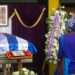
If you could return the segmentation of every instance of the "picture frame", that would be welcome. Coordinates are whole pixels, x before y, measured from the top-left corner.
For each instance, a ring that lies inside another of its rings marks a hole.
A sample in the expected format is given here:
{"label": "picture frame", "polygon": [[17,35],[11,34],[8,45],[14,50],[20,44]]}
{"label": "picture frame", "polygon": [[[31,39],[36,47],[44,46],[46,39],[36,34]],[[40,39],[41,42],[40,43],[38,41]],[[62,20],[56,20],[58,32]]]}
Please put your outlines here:
{"label": "picture frame", "polygon": [[6,26],[8,25],[8,6],[6,5],[0,5],[0,26],[3,26],[1,27]]}

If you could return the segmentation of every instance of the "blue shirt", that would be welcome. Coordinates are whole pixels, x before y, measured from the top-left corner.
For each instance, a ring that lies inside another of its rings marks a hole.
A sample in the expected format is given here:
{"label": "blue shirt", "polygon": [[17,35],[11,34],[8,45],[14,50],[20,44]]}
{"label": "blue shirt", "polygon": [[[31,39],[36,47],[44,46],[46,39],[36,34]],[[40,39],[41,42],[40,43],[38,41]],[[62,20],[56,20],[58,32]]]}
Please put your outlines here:
{"label": "blue shirt", "polygon": [[69,71],[68,69],[69,73],[75,73],[75,32],[67,34],[66,34],[59,38],[59,47],[58,58],[60,59],[67,58],[71,60],[70,64],[69,65]]}

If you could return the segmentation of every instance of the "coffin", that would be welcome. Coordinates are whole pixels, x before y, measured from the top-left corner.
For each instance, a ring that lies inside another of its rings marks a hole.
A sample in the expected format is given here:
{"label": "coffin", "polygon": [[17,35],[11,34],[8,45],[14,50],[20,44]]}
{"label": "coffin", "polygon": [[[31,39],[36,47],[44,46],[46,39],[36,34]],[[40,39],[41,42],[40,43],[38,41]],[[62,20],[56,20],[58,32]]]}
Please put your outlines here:
{"label": "coffin", "polygon": [[3,56],[8,59],[25,59],[30,58],[31,60],[32,56],[33,55],[38,52],[37,51],[37,50],[35,46],[32,42],[29,42],[29,41],[17,36],[4,33],[0,33],[0,57]]}

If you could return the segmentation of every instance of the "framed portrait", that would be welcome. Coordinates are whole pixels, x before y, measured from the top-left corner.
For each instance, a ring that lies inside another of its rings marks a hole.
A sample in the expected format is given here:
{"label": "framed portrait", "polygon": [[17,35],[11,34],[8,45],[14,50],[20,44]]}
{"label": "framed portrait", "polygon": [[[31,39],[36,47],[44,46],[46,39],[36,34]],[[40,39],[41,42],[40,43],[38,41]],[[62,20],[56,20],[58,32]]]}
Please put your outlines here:
{"label": "framed portrait", "polygon": [[6,5],[0,5],[0,26],[7,26],[8,24],[8,6]]}

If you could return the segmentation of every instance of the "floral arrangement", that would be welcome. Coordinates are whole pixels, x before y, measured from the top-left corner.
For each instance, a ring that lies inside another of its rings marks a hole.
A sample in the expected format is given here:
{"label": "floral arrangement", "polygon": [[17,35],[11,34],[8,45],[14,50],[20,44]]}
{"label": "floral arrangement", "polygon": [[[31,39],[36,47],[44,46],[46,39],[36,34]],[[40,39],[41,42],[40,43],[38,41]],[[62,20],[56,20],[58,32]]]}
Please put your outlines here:
{"label": "floral arrangement", "polygon": [[11,74],[13,75],[38,75],[35,71],[27,69],[28,68],[24,68],[20,69],[20,71],[16,71]]}
{"label": "floral arrangement", "polygon": [[48,58],[49,62],[53,63],[52,62],[55,64],[56,64],[58,59],[57,60],[57,55],[59,48],[58,40],[60,36],[64,34],[66,30],[65,26],[67,19],[68,21],[67,17],[67,13],[63,10],[61,10],[61,8],[57,10],[50,16],[49,17],[47,21],[48,25],[48,32],[45,36],[47,40],[46,39],[45,45],[46,43],[45,52],[46,50],[47,60]]}

